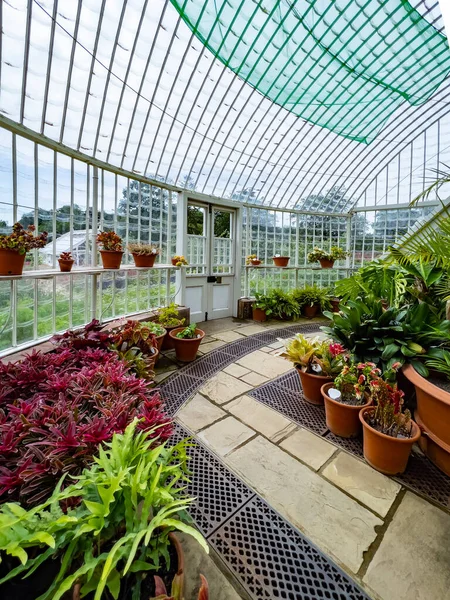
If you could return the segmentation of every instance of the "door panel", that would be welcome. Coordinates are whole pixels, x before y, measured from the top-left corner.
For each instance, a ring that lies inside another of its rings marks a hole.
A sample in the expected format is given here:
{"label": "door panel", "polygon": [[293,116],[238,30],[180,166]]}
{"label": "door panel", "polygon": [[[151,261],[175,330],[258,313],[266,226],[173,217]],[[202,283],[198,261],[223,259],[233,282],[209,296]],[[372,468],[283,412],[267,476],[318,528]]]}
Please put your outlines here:
{"label": "door panel", "polygon": [[207,311],[206,284],[203,278],[200,280],[192,278],[193,279],[187,279],[186,288],[186,304],[190,309],[190,314],[191,322],[200,322],[205,320],[205,314]]}
{"label": "door panel", "polygon": [[208,313],[208,319],[214,319],[232,316],[233,310],[233,283],[234,278],[230,277],[222,277],[222,283],[216,283],[210,284],[212,287],[212,294],[210,310]]}

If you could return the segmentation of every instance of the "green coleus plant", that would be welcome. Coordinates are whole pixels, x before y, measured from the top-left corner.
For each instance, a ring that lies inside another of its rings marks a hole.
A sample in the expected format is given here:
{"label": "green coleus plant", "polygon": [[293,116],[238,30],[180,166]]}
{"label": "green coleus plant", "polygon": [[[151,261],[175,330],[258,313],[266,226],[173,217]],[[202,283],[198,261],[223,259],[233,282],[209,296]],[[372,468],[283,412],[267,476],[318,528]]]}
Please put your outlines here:
{"label": "green coleus plant", "polygon": [[197,324],[196,323],[192,323],[181,331],[180,331],[175,335],[179,339],[194,339],[198,337],[198,335],[196,332],[197,328]]}
{"label": "green coleus plant", "polygon": [[103,445],[93,465],[76,478],[74,483],[61,491],[61,481],[48,501],[29,510],[16,503],[4,503],[0,510],[0,557],[15,557],[20,561],[0,582],[0,586],[17,577],[25,577],[55,561],[60,565],[59,571],[47,590],[36,600],[58,600],[76,587],[82,597],[92,592],[94,600],[110,597],[117,599],[122,590],[128,590],[131,598],[139,598],[144,575],[149,571],[157,572],[169,564],[169,532],[180,531],[193,536],[207,552],[207,544],[199,532],[183,520],[185,511],[192,501],[184,492],[183,484],[187,481],[187,450],[189,442],[183,441],[174,446],[154,445],[154,432],[137,431],[138,420],[134,419],[123,434],[115,434],[111,442]]}

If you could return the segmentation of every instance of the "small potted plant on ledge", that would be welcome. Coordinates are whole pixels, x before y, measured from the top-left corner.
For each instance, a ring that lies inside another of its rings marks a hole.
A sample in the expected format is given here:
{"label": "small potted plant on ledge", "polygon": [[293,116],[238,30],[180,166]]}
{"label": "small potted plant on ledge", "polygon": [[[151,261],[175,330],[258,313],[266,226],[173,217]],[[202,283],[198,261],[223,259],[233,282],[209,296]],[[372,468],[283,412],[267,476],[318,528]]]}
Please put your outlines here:
{"label": "small potted plant on ledge", "polygon": [[62,252],[59,257],[58,260],[59,265],[61,273],[62,272],[70,272],[72,269],[74,262],[74,260],[71,252]]}
{"label": "small potted plant on ledge", "polygon": [[290,259],[290,257],[284,256],[282,256],[278,254],[277,254],[273,256],[273,261],[276,267],[287,267]]}
{"label": "small potted plant on ledge", "polygon": [[252,317],[254,321],[262,322],[266,321],[268,316],[270,316],[273,312],[273,300],[271,296],[258,293],[255,293],[255,301],[252,306]]}
{"label": "small potted plant on ledge", "polygon": [[100,252],[104,269],[119,269],[121,264],[123,253],[122,239],[118,234],[113,231],[106,232],[100,232],[97,236],[97,242],[101,248]]}
{"label": "small potted plant on ledge", "polygon": [[162,326],[167,331],[167,335],[164,337],[161,350],[169,350],[174,348],[173,339],[169,336],[170,332],[176,328],[178,328],[185,324],[185,319],[180,319],[176,304],[171,302],[168,307],[161,308],[155,322]]}
{"label": "small potted plant on ledge", "polygon": [[321,392],[322,386],[327,383],[331,383],[336,376],[341,372],[344,366],[346,354],[343,347],[339,344],[334,344],[327,341],[322,341],[317,337],[313,339],[306,339],[302,334],[298,334],[293,338],[285,343],[285,350],[279,355],[293,362],[299,375],[302,387],[304,399],[311,404],[319,405],[323,405],[324,401]]}
{"label": "small potted plant on ledge", "polygon": [[313,263],[319,262],[322,268],[332,268],[335,261],[346,258],[350,254],[338,246],[334,246],[328,251],[318,247],[314,247],[313,251],[309,252],[307,258],[308,258],[308,262]]}
{"label": "small potted plant on ledge", "polygon": [[198,349],[202,340],[205,335],[205,332],[197,328],[196,323],[192,323],[190,326],[173,329],[169,334],[173,341],[177,360],[184,362],[192,362],[196,357]]}
{"label": "small potted plant on ledge", "polygon": [[[359,418],[359,413],[362,408],[366,408],[372,404],[372,390],[371,383],[379,380],[381,372],[373,362],[345,365],[339,375],[335,378],[334,382],[323,385],[321,390],[324,400],[327,427],[331,432],[340,437],[349,438],[357,437],[361,431],[361,424]],[[343,347],[339,344],[333,344],[337,347],[343,352]]]}
{"label": "small potted plant on ledge", "polygon": [[27,251],[38,248],[42,248],[46,245],[48,236],[47,232],[43,232],[39,235],[35,235],[35,226],[30,224],[26,230],[19,221],[13,225],[11,234],[0,234],[0,276],[17,275],[22,275]]}
{"label": "small potted plant on ledge", "polygon": [[136,267],[153,267],[156,258],[160,252],[159,248],[151,244],[139,243],[128,243],[128,251],[132,254],[134,262]]}
{"label": "small potted plant on ledge", "polygon": [[250,254],[252,255],[248,255],[246,259],[246,265],[249,266],[258,266],[261,264],[261,260],[258,258],[256,254]]}
{"label": "small potted plant on ledge", "polygon": [[413,444],[419,440],[421,433],[417,424],[412,420],[409,410],[402,410],[404,392],[398,389],[396,382],[396,369],[402,365],[395,363],[390,370],[377,380],[370,383],[375,407],[370,406],[362,409],[358,415],[363,427],[363,447],[365,460],[375,469],[385,474],[394,475],[403,473],[406,468]]}
{"label": "small potted plant on ledge", "polygon": [[189,263],[183,255],[176,255],[172,257],[171,261],[173,266],[181,267],[182,266],[188,266]]}

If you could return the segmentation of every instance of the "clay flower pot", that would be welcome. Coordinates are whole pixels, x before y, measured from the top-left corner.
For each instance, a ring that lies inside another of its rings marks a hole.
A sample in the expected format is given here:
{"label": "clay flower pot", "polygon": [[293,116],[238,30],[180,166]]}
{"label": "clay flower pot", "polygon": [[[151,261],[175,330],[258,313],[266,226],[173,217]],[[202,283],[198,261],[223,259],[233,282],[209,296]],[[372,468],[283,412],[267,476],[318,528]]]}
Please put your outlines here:
{"label": "clay flower pot", "polygon": [[157,256],[156,254],[151,254],[143,255],[145,254],[140,255],[135,253],[132,253],[132,254],[134,261],[136,267],[153,267]]}
{"label": "clay flower pot", "polygon": [[177,260],[173,258],[171,260],[172,265],[175,266],[177,265]]}
{"label": "clay flower pot", "polygon": [[338,298],[334,298],[330,300],[330,301],[332,309],[332,312],[337,313],[339,312],[340,308],[340,299]]}
{"label": "clay flower pot", "polygon": [[325,406],[326,422],[328,429],[337,436],[345,438],[351,438],[358,437],[361,431],[361,423],[359,419],[359,414],[362,408],[370,407],[372,401],[362,405],[351,405],[343,403],[333,399],[328,396],[328,391],[334,384],[328,383],[322,386],[321,391],[324,401]]}
{"label": "clay flower pot", "polygon": [[319,262],[321,266],[321,268],[326,269],[333,268],[334,264],[335,261],[333,260],[322,258],[324,259],[319,259]]}
{"label": "clay flower pot", "polygon": [[74,262],[74,260],[68,260],[58,259],[59,266],[61,272],[70,272],[72,269]]}
{"label": "clay flower pot", "polygon": [[410,438],[395,438],[384,434],[371,427],[366,421],[364,415],[374,409],[369,406],[359,411],[359,418],[363,427],[363,447],[364,457],[367,463],[380,472],[389,475],[394,475],[403,473],[406,468],[413,444],[419,440],[421,433],[417,424],[412,420],[412,434]]}
{"label": "clay flower pot", "polygon": [[122,251],[112,251],[100,250],[101,257],[103,266],[103,268],[108,269],[119,269],[121,264],[123,253]]}
{"label": "clay flower pot", "polygon": [[262,322],[267,321],[267,317],[266,313],[263,309],[259,308],[253,308],[252,311],[252,317],[254,321]]}
{"label": "clay flower pot", "polygon": [[254,266],[259,266],[261,264],[261,260],[257,259],[252,259],[251,261],[251,265]]}
{"label": "clay flower pot", "polygon": [[318,405],[324,405],[324,400],[321,391],[322,386],[333,381],[332,377],[316,375],[304,372],[300,369],[296,368],[297,372],[299,375],[303,392],[304,399],[311,404]]}
{"label": "clay flower pot", "polygon": [[5,249],[0,249],[0,276],[15,275],[22,275],[26,256],[26,253],[20,254],[17,250]]}
{"label": "clay flower pot", "polygon": [[196,334],[201,336],[191,339],[185,339],[177,338],[176,335],[178,332],[182,331],[186,328],[184,326],[172,329],[169,333],[171,339],[175,350],[177,360],[184,362],[191,362],[195,360],[200,344],[206,332],[196,328]]}
{"label": "clay flower pot", "polygon": [[424,378],[409,364],[403,367],[403,375],[415,386],[417,406],[414,417],[423,434],[419,442],[421,449],[436,466],[450,476],[450,393],[429,382]]}
{"label": "clay flower pot", "polygon": [[161,352],[165,338],[167,337],[167,331],[165,328],[165,333],[162,334],[156,337],[157,348],[159,352]]}
{"label": "clay flower pot", "polygon": [[314,318],[317,314],[319,310],[320,306],[318,304],[315,304],[311,305],[304,305],[302,309],[303,315],[307,318]]}
{"label": "clay flower pot", "polygon": [[165,329],[167,333],[166,334],[163,339],[161,350],[169,350],[174,348],[174,345],[173,340],[169,335],[171,331],[180,327],[179,325],[178,325],[170,327],[171,326],[164,326]]}
{"label": "clay flower pot", "polygon": [[280,257],[273,257],[273,261],[276,267],[287,267],[290,259],[290,257],[284,257],[278,256]]}

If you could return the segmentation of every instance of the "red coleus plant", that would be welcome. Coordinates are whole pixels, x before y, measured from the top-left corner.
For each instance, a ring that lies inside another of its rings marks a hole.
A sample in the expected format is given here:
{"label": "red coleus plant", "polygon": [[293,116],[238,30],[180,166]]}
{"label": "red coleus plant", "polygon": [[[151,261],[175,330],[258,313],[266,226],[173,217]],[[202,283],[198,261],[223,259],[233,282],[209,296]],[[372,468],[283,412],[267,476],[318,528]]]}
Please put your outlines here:
{"label": "red coleus plant", "polygon": [[[164,414],[160,394],[150,388],[151,383],[131,373],[129,366],[114,353],[103,348],[77,347],[77,344],[68,344],[72,347],[60,347],[48,354],[33,352],[17,363],[0,364],[0,501],[17,500],[33,504],[48,498],[62,474],[77,475],[92,461],[101,443],[111,439],[114,433],[123,431],[136,416],[141,419],[139,428],[148,429],[158,426],[159,440],[166,440],[171,434],[172,430],[169,418]],[[94,326],[86,335],[88,341],[97,330]],[[61,336],[66,343],[74,338]],[[99,345],[105,341],[100,337]]]}
{"label": "red coleus plant", "polygon": [[108,251],[123,252],[122,239],[118,234],[113,231],[108,231],[106,232],[100,232],[97,236],[97,242],[103,251]]}
{"label": "red coleus plant", "polygon": [[38,235],[35,235],[35,226],[30,224],[26,230],[21,223],[18,222],[13,225],[11,234],[0,234],[0,249],[14,250],[23,255],[33,249],[42,248],[47,244],[48,234],[47,232],[43,232]]}

